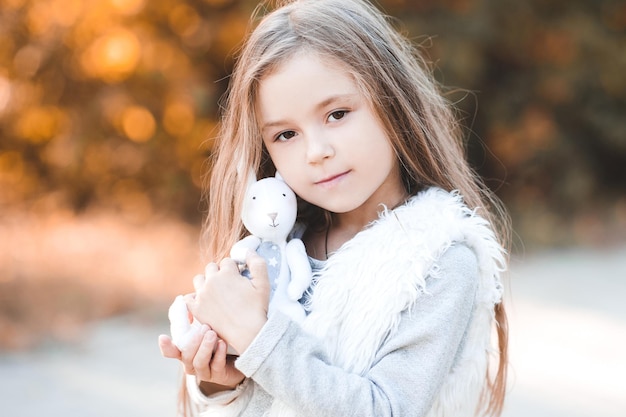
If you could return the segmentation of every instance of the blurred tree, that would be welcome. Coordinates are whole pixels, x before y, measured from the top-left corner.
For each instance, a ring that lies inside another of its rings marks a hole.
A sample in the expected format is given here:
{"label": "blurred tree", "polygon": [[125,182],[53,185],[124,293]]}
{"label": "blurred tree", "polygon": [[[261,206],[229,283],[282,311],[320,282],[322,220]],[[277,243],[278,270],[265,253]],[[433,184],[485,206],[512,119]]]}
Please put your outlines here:
{"label": "blurred tree", "polygon": [[450,96],[465,117],[471,160],[492,188],[496,190],[511,210],[516,228],[530,242],[551,244],[592,243],[626,238],[626,117],[626,3],[614,0],[587,1],[543,0],[516,1],[510,0],[483,0],[405,1],[388,1],[390,12],[399,16],[417,40],[427,44],[425,51],[436,65],[436,75],[444,85],[459,87],[462,91],[452,91]]}
{"label": "blurred tree", "polygon": [[[232,65],[232,54],[246,32],[249,15],[258,2],[250,0],[0,0],[0,207],[39,210],[69,209],[79,211],[94,207],[117,210],[137,220],[165,211],[197,223],[200,175],[218,121],[218,99],[225,90]],[[449,93],[464,118],[472,163],[510,207],[521,235],[545,243],[589,240],[591,224],[607,223],[618,236],[626,234],[626,199],[623,185],[626,179],[626,55],[625,50],[626,4],[618,0],[531,0],[524,2],[509,0],[388,0],[379,2],[388,13],[397,17],[410,36],[423,45],[443,85],[460,88]]]}
{"label": "blurred tree", "polygon": [[210,138],[216,123],[216,103],[226,86],[225,80],[232,64],[227,57],[243,36],[253,3],[222,0],[173,1],[117,0],[86,1],[76,0],[3,0],[0,21],[0,206],[22,205],[45,209],[65,207],[78,211],[94,206],[130,212],[140,218],[156,211],[174,213],[192,221],[197,221],[201,164],[210,150]]}

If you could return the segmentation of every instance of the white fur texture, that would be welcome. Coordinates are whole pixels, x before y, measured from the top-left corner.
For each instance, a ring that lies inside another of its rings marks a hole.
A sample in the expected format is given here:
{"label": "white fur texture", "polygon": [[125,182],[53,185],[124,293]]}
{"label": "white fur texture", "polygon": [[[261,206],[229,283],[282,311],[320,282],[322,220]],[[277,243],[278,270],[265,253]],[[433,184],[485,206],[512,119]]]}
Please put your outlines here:
{"label": "white fur texture", "polygon": [[[480,277],[477,294],[476,307],[470,326],[465,347],[457,364],[445,382],[428,417],[472,416],[485,382],[494,305],[501,301],[502,291],[500,274],[505,264],[504,252],[486,221],[467,208],[458,194],[432,188],[411,199],[407,204],[392,211],[385,210],[378,220],[345,244],[330,258],[325,267],[315,278],[316,282],[308,307],[311,312],[303,323],[304,329],[323,340],[333,364],[353,373],[365,375],[372,365],[377,351],[386,338],[397,329],[402,311],[411,307],[426,290],[425,277],[438,272],[437,261],[442,253],[456,242],[463,242],[477,254]],[[290,410],[276,399],[268,415],[273,416],[297,416],[297,410]]]}

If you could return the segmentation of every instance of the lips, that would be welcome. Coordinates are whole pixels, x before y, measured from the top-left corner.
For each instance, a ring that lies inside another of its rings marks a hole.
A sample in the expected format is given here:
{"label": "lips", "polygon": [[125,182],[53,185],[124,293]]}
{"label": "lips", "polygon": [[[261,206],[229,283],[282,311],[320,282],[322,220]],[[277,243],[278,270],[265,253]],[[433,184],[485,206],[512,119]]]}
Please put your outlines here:
{"label": "lips", "polygon": [[328,186],[338,181],[347,175],[350,171],[345,171],[345,172],[327,177],[319,181],[315,182],[316,185]]}

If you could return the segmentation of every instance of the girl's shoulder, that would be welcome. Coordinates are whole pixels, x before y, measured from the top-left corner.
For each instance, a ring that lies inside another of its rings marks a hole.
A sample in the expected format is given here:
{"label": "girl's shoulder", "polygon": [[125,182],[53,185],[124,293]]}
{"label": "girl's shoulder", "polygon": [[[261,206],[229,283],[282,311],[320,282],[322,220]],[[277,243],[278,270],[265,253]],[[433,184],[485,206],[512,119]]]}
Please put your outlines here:
{"label": "girl's shoulder", "polygon": [[463,271],[463,270],[475,273],[478,269],[478,259],[475,251],[470,248],[466,243],[456,243],[451,246],[440,255],[439,262],[440,268],[445,268],[446,270]]}

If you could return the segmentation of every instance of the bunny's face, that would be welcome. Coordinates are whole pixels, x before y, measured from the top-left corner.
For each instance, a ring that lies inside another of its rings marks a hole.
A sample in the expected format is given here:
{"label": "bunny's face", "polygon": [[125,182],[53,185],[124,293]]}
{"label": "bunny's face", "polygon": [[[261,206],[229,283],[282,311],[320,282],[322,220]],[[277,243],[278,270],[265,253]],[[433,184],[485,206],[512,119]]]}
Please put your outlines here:
{"label": "bunny's face", "polygon": [[242,214],[242,221],[250,233],[262,239],[277,242],[285,241],[296,221],[297,207],[296,197],[293,191],[281,179],[269,177],[250,184],[244,202]]}

